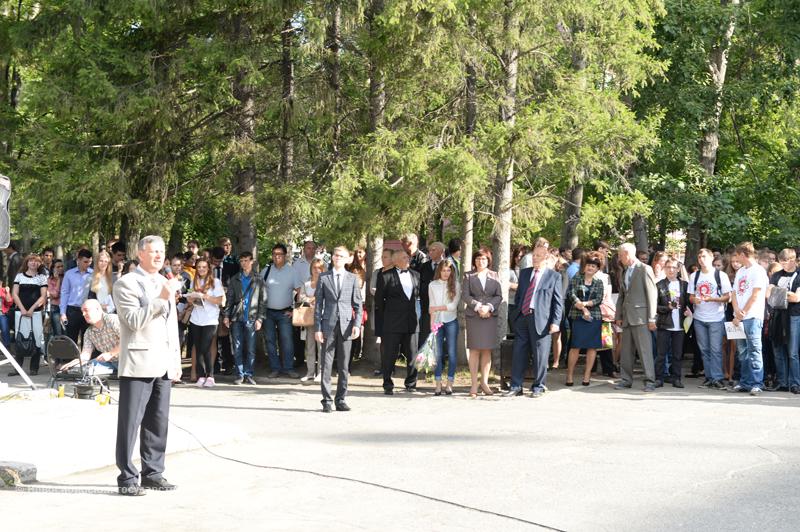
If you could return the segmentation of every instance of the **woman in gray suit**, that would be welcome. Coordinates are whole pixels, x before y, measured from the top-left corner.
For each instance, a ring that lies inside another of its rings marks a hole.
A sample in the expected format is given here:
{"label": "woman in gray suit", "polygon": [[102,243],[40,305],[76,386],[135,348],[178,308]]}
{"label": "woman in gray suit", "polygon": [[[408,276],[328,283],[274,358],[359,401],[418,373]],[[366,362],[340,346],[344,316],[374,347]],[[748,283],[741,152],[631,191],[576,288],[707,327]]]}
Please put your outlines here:
{"label": "woman in gray suit", "polygon": [[491,350],[498,348],[497,327],[498,310],[503,300],[501,286],[498,274],[490,269],[492,262],[492,254],[487,248],[481,248],[473,255],[473,271],[466,273],[462,285],[462,300],[465,304],[467,339],[466,344],[469,351],[469,365],[472,382],[469,396],[476,397],[478,392],[478,371],[480,367],[481,377],[480,388],[486,396],[494,394],[488,384],[488,378],[491,367]]}

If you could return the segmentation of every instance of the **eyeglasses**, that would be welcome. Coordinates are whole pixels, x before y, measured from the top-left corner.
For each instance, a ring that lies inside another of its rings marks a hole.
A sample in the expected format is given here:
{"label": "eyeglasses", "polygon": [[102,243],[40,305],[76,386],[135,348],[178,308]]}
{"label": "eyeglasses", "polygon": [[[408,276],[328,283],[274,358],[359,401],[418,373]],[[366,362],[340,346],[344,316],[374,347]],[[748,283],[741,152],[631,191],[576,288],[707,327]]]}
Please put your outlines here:
{"label": "eyeglasses", "polygon": [[272,256],[284,256],[285,254],[286,253],[278,252],[274,252],[273,251]]}

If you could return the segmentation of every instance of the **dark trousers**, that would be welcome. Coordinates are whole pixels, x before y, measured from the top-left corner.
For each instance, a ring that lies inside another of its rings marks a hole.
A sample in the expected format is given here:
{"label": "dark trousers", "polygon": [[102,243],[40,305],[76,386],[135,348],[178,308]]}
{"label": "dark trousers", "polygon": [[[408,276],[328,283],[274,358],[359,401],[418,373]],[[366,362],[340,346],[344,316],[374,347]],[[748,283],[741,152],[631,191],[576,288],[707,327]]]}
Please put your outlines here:
{"label": "dark trousers", "polygon": [[547,327],[541,335],[535,329],[534,313],[525,316],[518,312],[518,316],[515,320],[515,333],[512,360],[512,372],[511,389],[518,389],[522,388],[525,374],[532,354],[534,382],[532,386],[532,390],[544,388],[546,382],[547,366],[552,343],[552,337]]}
{"label": "dark trousers", "polygon": [[217,325],[200,326],[190,322],[190,329],[196,351],[197,373],[198,377],[214,377],[214,366],[212,362],[211,346],[214,335],[217,329]]}
{"label": "dark trousers", "polygon": [[428,332],[430,332],[431,319],[429,313],[424,310],[421,314],[419,321],[419,328],[420,334],[418,334],[418,349],[420,349],[428,338]]}
{"label": "dark trousers", "polygon": [[681,362],[683,351],[684,338],[685,334],[683,330],[673,331],[658,329],[657,334],[656,380],[663,382],[665,381],[665,361],[667,356],[670,355],[670,360],[669,373],[672,380],[681,381]]}
{"label": "dark trousers", "polygon": [[[323,347],[323,362],[321,372],[321,377],[322,405],[331,404],[331,378],[334,356],[337,362],[338,370],[337,388],[335,398],[336,403],[344,401],[346,397],[349,374],[349,368],[350,354],[352,341],[349,336],[346,338],[342,335],[341,328],[338,324],[333,331],[326,332]],[[314,341],[314,338],[307,338],[306,341]]]}
{"label": "dark trousers", "polygon": [[80,307],[76,306],[68,306],[66,311],[67,321],[65,332],[65,334],[77,344],[79,344],[79,340],[87,328],[87,324],[82,314]]}
{"label": "dark trousers", "polygon": [[392,390],[394,386],[392,378],[392,374],[398,357],[401,353],[405,356],[407,364],[407,371],[405,381],[405,388],[415,388],[417,379],[417,371],[414,363],[417,351],[417,333],[391,333],[383,331],[382,340],[382,351],[381,356],[382,362],[383,388],[386,390]]}
{"label": "dark trousers", "polygon": [[117,481],[120,487],[135,485],[139,482],[139,473],[132,461],[132,455],[138,431],[140,443],[140,454],[142,466],[141,477],[156,480],[160,478],[163,472],[167,439],[171,380],[165,375],[159,378],[141,378],[119,377],[119,403],[116,448],[116,464],[120,471]]}

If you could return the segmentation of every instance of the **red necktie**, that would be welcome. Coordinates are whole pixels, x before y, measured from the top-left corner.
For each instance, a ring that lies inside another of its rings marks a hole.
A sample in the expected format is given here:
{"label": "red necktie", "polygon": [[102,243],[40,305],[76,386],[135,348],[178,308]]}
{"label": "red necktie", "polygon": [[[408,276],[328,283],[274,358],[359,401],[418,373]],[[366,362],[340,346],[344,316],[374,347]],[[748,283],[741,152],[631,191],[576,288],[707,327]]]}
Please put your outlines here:
{"label": "red necktie", "polygon": [[536,286],[538,273],[538,269],[535,269],[534,272],[533,277],[523,299],[522,310],[523,315],[529,315],[531,311],[530,307],[534,292]]}

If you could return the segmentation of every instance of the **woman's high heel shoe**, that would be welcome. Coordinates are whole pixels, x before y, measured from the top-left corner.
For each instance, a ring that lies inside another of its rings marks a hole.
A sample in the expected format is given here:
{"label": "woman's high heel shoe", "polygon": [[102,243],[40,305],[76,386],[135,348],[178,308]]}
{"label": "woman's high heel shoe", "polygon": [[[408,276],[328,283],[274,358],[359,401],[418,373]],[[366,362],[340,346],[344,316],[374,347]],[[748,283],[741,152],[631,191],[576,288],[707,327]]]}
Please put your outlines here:
{"label": "woman's high heel shoe", "polygon": [[437,381],[436,383],[434,395],[437,396],[441,396],[442,391],[441,388],[441,381]]}
{"label": "woman's high heel shoe", "polygon": [[453,393],[452,384],[448,382],[445,389],[445,395],[452,395]]}
{"label": "woman's high heel shoe", "polygon": [[487,384],[481,383],[480,387],[485,396],[491,396],[495,394]]}
{"label": "woman's high heel shoe", "polygon": [[477,387],[472,387],[470,388],[470,392],[469,394],[471,398],[476,398],[477,396]]}

